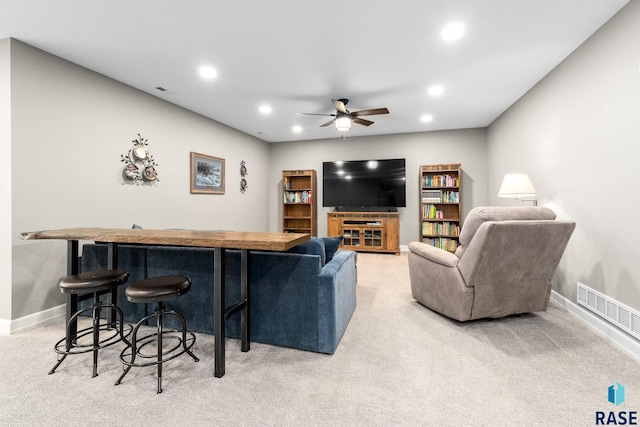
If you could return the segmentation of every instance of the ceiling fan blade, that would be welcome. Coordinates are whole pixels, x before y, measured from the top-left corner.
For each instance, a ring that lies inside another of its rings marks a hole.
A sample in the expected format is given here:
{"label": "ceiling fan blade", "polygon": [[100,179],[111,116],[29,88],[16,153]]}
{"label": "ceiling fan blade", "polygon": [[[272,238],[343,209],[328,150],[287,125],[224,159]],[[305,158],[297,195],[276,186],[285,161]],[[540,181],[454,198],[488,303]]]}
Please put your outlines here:
{"label": "ceiling fan blade", "polygon": [[368,121],[370,120],[363,119],[356,117],[352,117],[352,121],[355,123],[366,126],[369,126],[375,122],[372,121]]}
{"label": "ceiling fan blade", "polygon": [[376,108],[378,109],[374,109],[362,110],[351,113],[355,117],[371,115],[388,114],[389,114],[389,110],[386,108]]}
{"label": "ceiling fan blade", "polygon": [[331,116],[335,117],[337,115],[335,114],[331,114],[313,113],[296,113],[299,115],[305,115],[322,116]]}
{"label": "ceiling fan blade", "polygon": [[343,101],[333,99],[331,100],[335,107],[337,111],[341,112],[346,114],[347,112],[345,105]]}
{"label": "ceiling fan blade", "polygon": [[336,119],[335,117],[334,119],[330,120],[330,121],[325,123],[320,126],[321,127],[325,127],[330,125],[334,123]]}

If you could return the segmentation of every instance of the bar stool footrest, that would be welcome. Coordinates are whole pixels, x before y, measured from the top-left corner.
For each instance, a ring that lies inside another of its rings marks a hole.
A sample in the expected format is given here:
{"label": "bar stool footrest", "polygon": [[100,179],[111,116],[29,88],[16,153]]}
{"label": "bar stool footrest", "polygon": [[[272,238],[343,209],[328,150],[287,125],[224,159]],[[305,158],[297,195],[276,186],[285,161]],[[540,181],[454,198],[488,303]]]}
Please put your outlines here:
{"label": "bar stool footrest", "polygon": [[[186,340],[183,346],[183,339],[175,334],[183,334],[178,330],[167,330],[162,332],[163,336],[163,341],[169,339],[177,341],[175,345],[167,350],[163,349],[161,360],[157,360],[157,351],[154,349],[152,353],[147,353],[143,352],[144,347],[148,345],[157,344],[157,332],[151,333],[137,339],[138,345],[136,351],[136,357],[132,361],[132,356],[131,347],[127,347],[121,352],[120,359],[123,364],[127,366],[141,367],[157,365],[174,359],[187,352],[196,362],[200,360],[189,350],[194,346],[196,338],[194,334],[190,331],[186,331]],[[139,361],[135,361],[136,358],[147,359],[155,359],[152,361],[147,362]]]}
{"label": "bar stool footrest", "polygon": [[[93,332],[93,327],[88,327],[77,332],[76,340],[75,338],[70,349],[66,350],[66,337],[63,338],[56,343],[54,347],[55,352],[61,355],[81,354],[94,351],[96,349],[102,349],[118,343],[124,340],[120,336],[120,330],[116,327],[112,327],[109,323],[100,324],[99,331],[107,331],[113,334],[105,339],[101,339],[98,347],[94,347],[92,342],[87,342],[86,344],[78,343],[79,340],[87,336],[92,336]],[[132,325],[128,323],[123,325],[123,337],[126,338],[131,334],[132,329]]]}

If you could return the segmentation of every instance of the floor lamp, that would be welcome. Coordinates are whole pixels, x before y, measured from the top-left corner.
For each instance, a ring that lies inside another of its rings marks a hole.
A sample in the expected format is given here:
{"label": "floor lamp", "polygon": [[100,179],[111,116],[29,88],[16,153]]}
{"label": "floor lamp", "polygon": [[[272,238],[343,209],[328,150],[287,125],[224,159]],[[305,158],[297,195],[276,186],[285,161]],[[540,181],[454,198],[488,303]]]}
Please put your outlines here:
{"label": "floor lamp", "polygon": [[514,198],[523,201],[533,201],[534,206],[537,206],[537,193],[527,174],[521,173],[507,173],[504,177],[498,193],[498,197],[509,198]]}

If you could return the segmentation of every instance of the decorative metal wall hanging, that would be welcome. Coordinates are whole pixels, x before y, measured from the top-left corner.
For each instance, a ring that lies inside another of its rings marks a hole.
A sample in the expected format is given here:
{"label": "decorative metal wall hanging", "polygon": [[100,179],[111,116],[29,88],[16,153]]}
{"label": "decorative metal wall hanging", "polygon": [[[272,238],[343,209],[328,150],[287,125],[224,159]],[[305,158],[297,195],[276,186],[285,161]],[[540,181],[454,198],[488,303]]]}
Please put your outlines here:
{"label": "decorative metal wall hanging", "polygon": [[143,138],[138,133],[138,138],[132,141],[134,145],[129,151],[127,155],[121,155],[121,162],[125,163],[123,170],[123,175],[126,181],[139,183],[159,181],[156,168],[158,165],[155,161],[153,156],[147,150],[148,140]]}
{"label": "decorative metal wall hanging", "polygon": [[246,165],[244,160],[243,159],[240,163],[240,173],[241,177],[240,184],[240,192],[244,194],[248,187],[247,181],[245,177],[248,175]]}

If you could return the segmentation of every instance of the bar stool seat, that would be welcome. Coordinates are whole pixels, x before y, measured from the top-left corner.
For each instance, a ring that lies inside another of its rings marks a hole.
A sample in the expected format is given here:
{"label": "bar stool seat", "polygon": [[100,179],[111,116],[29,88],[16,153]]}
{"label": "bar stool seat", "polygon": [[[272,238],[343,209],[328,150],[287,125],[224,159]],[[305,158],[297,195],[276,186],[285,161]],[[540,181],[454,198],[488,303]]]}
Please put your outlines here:
{"label": "bar stool seat", "polygon": [[[125,324],[122,310],[116,305],[112,303],[103,303],[99,296],[128,281],[129,273],[118,269],[110,269],[85,272],[61,278],[59,284],[60,291],[67,295],[67,311],[70,312],[71,295],[81,296],[93,293],[93,302],[89,307],[67,314],[68,318],[65,337],[58,341],[53,348],[61,356],[48,374],[53,374],[69,354],[79,354],[93,351],[93,377],[97,376],[98,349],[107,347],[122,341],[128,345],[126,338],[132,330],[131,325]],[[92,325],[76,332],[78,317],[91,311]],[[100,316],[104,308],[112,311],[119,319],[115,322],[111,320],[111,314],[103,323]],[[100,333],[106,331],[112,332],[106,338],[100,339]],[[84,337],[92,334],[92,342],[85,342]]]}
{"label": "bar stool seat", "polygon": [[[191,282],[189,278],[182,276],[160,276],[137,281],[127,287],[125,293],[128,301],[135,303],[158,303],[155,312],[142,318],[133,328],[130,344],[121,352],[120,359],[126,368],[114,385],[119,385],[133,366],[139,367],[157,365],[158,374],[157,385],[157,394],[162,392],[162,364],[185,353],[189,354],[197,363],[199,359],[190,351],[195,343],[195,335],[186,329],[186,322],[183,316],[173,310],[165,310],[164,301],[176,298],[187,293],[191,287]],[[181,331],[164,330],[164,320],[166,316],[174,316],[181,322]],[[140,328],[153,318],[156,322],[156,331],[143,336],[139,337]],[[167,349],[163,347],[164,340],[175,340],[175,345]],[[157,345],[155,352],[145,352],[144,348],[153,344]],[[143,359],[136,362],[136,358]],[[181,335],[176,335],[177,331]],[[151,361],[144,360],[155,359]]]}
{"label": "bar stool seat", "polygon": [[137,281],[127,288],[125,292],[128,300],[135,303],[149,303],[163,301],[177,297],[188,292],[191,286],[191,282],[188,278],[181,276],[160,276]]}

